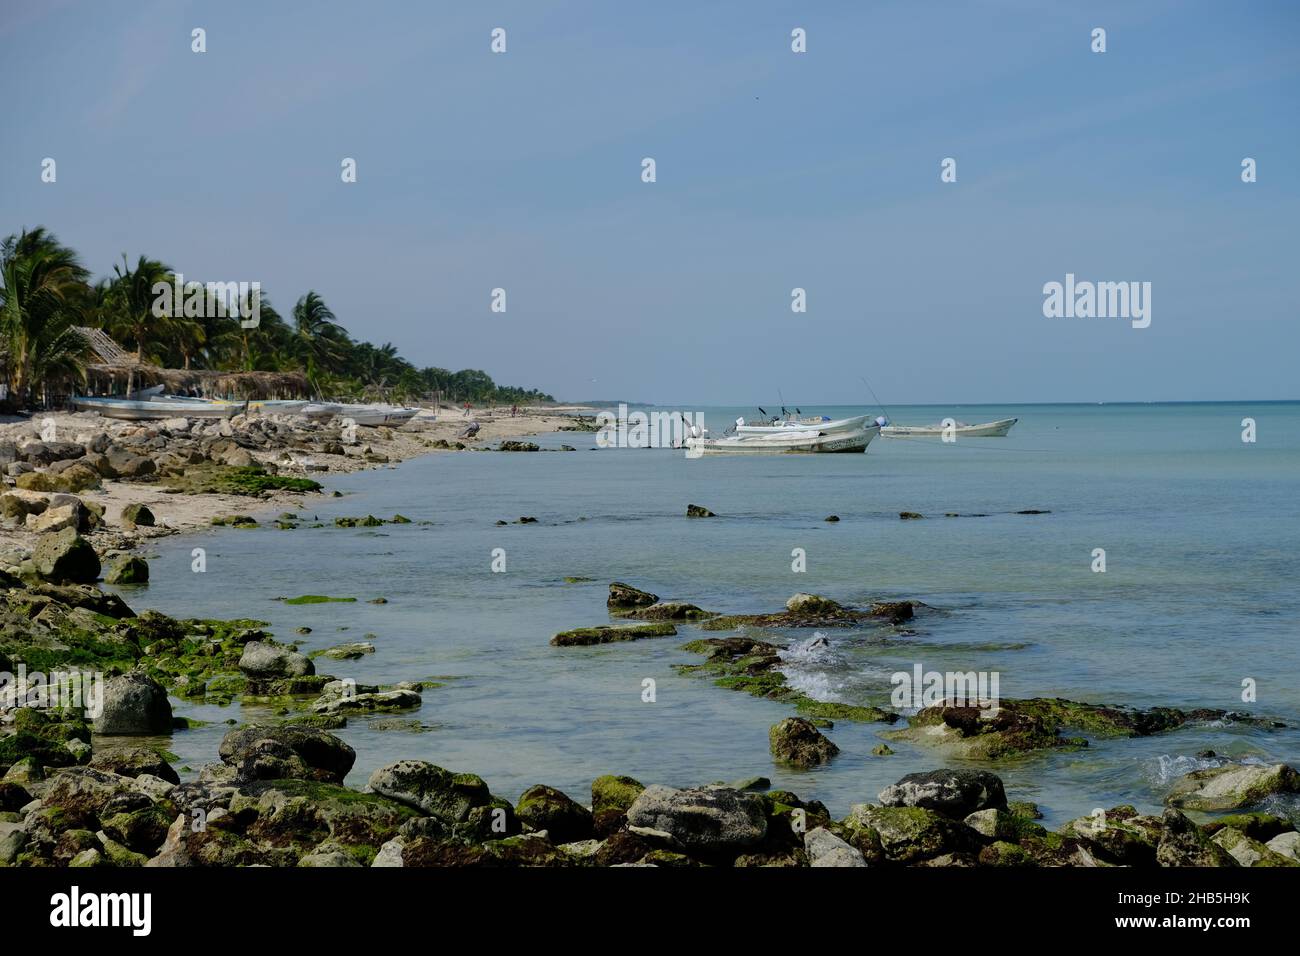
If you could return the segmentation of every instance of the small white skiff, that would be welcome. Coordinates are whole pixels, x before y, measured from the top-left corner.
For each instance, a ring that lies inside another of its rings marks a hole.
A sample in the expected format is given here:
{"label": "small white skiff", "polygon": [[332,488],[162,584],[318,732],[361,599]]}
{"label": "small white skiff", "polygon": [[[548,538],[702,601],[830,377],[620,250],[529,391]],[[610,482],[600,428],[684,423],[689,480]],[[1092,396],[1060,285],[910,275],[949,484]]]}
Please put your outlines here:
{"label": "small white skiff", "polygon": [[1018,422],[1017,417],[979,424],[968,424],[956,422],[947,430],[943,424],[925,426],[887,425],[880,430],[883,437],[943,437],[946,433],[958,437],[1005,437],[1011,428]]}
{"label": "small white skiff", "polygon": [[781,429],[776,434],[738,435],[715,438],[703,437],[690,437],[685,442],[688,456],[723,454],[793,454],[820,453],[861,453],[880,432],[880,426],[873,425],[854,431],[841,431],[825,433],[815,429]]}

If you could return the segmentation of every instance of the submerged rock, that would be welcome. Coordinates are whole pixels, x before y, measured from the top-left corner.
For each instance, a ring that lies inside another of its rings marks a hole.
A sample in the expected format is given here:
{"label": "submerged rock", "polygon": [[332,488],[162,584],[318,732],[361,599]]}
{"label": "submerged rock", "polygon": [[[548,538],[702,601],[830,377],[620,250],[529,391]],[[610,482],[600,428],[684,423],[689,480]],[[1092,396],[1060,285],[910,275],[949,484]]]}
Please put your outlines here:
{"label": "submerged rock", "polygon": [[768,733],[771,753],[777,761],[806,769],[826,762],[839,753],[839,748],[816,728],[811,721],[800,717],[790,717],[773,726]]}
{"label": "submerged rock", "polygon": [[622,625],[601,625],[593,627],[575,629],[558,633],[551,639],[550,644],[558,647],[587,646],[615,642],[676,635],[676,629],[672,624],[665,622]]}
{"label": "submerged rock", "polygon": [[717,516],[712,511],[702,506],[688,503],[686,513],[687,517],[694,518],[699,518],[712,517]]}

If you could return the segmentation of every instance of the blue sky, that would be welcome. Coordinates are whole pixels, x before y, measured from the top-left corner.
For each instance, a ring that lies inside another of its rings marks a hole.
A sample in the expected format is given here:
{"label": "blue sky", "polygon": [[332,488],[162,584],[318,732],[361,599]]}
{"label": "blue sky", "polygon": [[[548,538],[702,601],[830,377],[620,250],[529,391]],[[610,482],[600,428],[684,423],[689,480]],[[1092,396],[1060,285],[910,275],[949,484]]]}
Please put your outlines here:
{"label": "blue sky", "polygon": [[[11,94],[0,158],[0,232],[45,224],[103,275],[121,254],[157,256],[195,280],[258,280],[282,313],[307,289],[317,289],[355,336],[394,344],[416,364],[484,368],[499,381],[535,386],[567,398],[619,397],[666,403],[748,404],[782,394],[801,404],[865,402],[864,375],[885,403],[944,402],[1295,399],[1300,342],[1296,156],[1300,154],[1300,3],[975,1],[971,2],[462,3],[46,2],[32,7],[0,0],[0,74]],[[1042,286],[1069,273],[1086,280],[1152,282],[1152,326],[1138,331],[1120,319],[1045,319]],[[491,54],[489,32],[507,29],[508,53]],[[342,158],[358,160],[358,183],[340,182]],[[957,183],[939,182],[942,158],[957,159]],[[808,53],[790,52],[792,28],[807,29]],[[40,182],[42,158],[57,159],[58,183]],[[792,288],[807,289],[808,313],[790,312]],[[1257,159],[1259,182],[1241,183],[1240,161]],[[492,288],[507,289],[507,313],[489,311]],[[1090,52],[1092,28],[1107,29],[1107,53]],[[190,52],[192,28],[206,29],[208,53]],[[658,182],[641,183],[641,159],[656,159]]]}

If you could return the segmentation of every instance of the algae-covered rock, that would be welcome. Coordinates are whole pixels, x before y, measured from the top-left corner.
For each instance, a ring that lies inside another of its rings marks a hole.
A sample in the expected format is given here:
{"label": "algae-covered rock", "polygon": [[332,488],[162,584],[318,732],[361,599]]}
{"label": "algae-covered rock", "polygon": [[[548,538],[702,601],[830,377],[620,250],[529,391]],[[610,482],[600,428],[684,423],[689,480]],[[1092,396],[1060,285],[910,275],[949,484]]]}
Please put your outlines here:
{"label": "algae-covered rock", "polygon": [[639,795],[627,812],[628,825],[666,833],[685,849],[709,853],[723,853],[740,850],[759,843],[767,833],[767,822],[763,799],[757,795],[722,787],[679,789],[653,784]]}
{"label": "algae-covered rock", "polygon": [[1176,809],[1166,809],[1162,817],[1163,831],[1157,847],[1156,860],[1159,865],[1167,867],[1219,867],[1236,865],[1236,859],[1207,835],[1192,821]]}
{"label": "algae-covered rock", "polygon": [[618,830],[626,821],[626,812],[645,788],[640,782],[628,776],[604,775],[593,781],[591,789],[593,821],[594,831],[597,836],[603,838]]}
{"label": "algae-covered rock", "polygon": [[1099,812],[1067,822],[1061,829],[1062,835],[1077,839],[1098,857],[1117,865],[1136,866],[1155,866],[1158,846],[1163,835],[1164,824],[1161,818],[1139,814],[1133,806],[1121,806]]}
{"label": "algae-covered rock", "polygon": [[33,550],[32,560],[38,574],[50,581],[60,582],[89,583],[96,580],[100,573],[100,560],[93,547],[79,536],[75,528],[64,529],[41,536]]}
{"label": "algae-covered rock", "polygon": [[584,646],[657,637],[675,636],[677,632],[674,626],[667,622],[648,622],[646,623],[619,625],[601,625],[593,627],[573,629],[556,634],[550,641],[552,646],[563,647]]}
{"label": "algae-covered rock", "polygon": [[341,783],[354,764],[356,755],[352,747],[337,737],[322,730],[300,725],[265,726],[255,725],[230,731],[222,740],[218,752],[223,762],[237,769],[242,777],[249,779],[299,779]]}
{"label": "algae-covered rock", "polygon": [[907,864],[953,852],[977,852],[983,842],[978,834],[962,823],[931,810],[919,807],[880,807],[860,803],[852,807],[842,825],[855,838],[853,843],[867,855],[864,845],[877,842],[887,862]]}
{"label": "algae-covered rock", "polygon": [[1265,844],[1251,838],[1235,828],[1225,827],[1216,832],[1211,839],[1230,854],[1239,866],[1286,867],[1300,866],[1299,862],[1275,851]]}
{"label": "algae-covered rock", "polygon": [[1193,771],[1177,781],[1166,798],[1167,805],[1193,810],[1210,811],[1237,809],[1256,803],[1271,794],[1300,792],[1300,773],[1288,765],[1247,764],[1243,765],[1230,765]]}
{"label": "algae-covered rock", "polygon": [[839,753],[839,748],[827,738],[806,718],[790,717],[773,726],[769,732],[769,744],[773,757],[779,762],[806,769],[826,762]]}
{"label": "algae-covered rock", "polygon": [[148,747],[134,747],[118,745],[96,748],[88,765],[93,768],[128,777],[137,778],[145,774],[176,784],[180,782],[177,772],[164,757],[155,750]]}
{"label": "algae-covered rock", "polygon": [[105,574],[105,582],[111,585],[124,585],[143,584],[149,582],[149,566],[145,559],[132,555],[121,555],[111,560]]}
{"label": "algae-covered rock", "polygon": [[465,823],[473,809],[492,805],[492,797],[485,782],[475,774],[457,774],[425,761],[415,760],[403,760],[377,770],[369,778],[369,787],[376,792],[449,824]]}
{"label": "algae-covered rock", "polygon": [[251,641],[245,645],[238,666],[242,672],[252,678],[260,680],[306,676],[315,674],[315,667],[307,656],[285,647],[262,641]]}
{"label": "algae-covered rock", "polygon": [[132,503],[124,506],[121,515],[122,522],[127,528],[142,527],[154,527],[156,520],[154,514],[147,506],[141,503]]}
{"label": "algae-covered rock", "polygon": [[686,512],[687,517],[692,518],[703,518],[717,516],[712,511],[705,507],[694,504],[688,504]]}
{"label": "algae-covered rock", "polygon": [[878,798],[884,806],[922,807],[956,818],[963,818],[977,811],[989,809],[1006,809],[1007,803],[1002,780],[988,771],[941,769],[933,771],[909,774],[879,793]]}
{"label": "algae-covered rock", "polygon": [[658,596],[620,582],[610,583],[607,601],[607,607],[611,609],[622,609],[653,605],[659,600]]}
{"label": "algae-covered rock", "polygon": [[557,844],[574,842],[589,839],[593,833],[593,813],[554,787],[536,785],[523,792],[515,808],[515,816],[524,824],[534,830],[545,830],[551,842]]}

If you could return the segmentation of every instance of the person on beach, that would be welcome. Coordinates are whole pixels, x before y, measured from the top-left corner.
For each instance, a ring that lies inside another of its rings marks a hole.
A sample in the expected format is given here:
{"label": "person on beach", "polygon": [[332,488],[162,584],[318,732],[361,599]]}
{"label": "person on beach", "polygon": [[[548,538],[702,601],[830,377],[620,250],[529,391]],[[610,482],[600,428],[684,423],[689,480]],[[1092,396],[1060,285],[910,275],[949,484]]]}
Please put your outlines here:
{"label": "person on beach", "polygon": [[463,413],[466,418],[470,417],[470,413],[472,408],[472,402],[466,401],[463,407]]}

